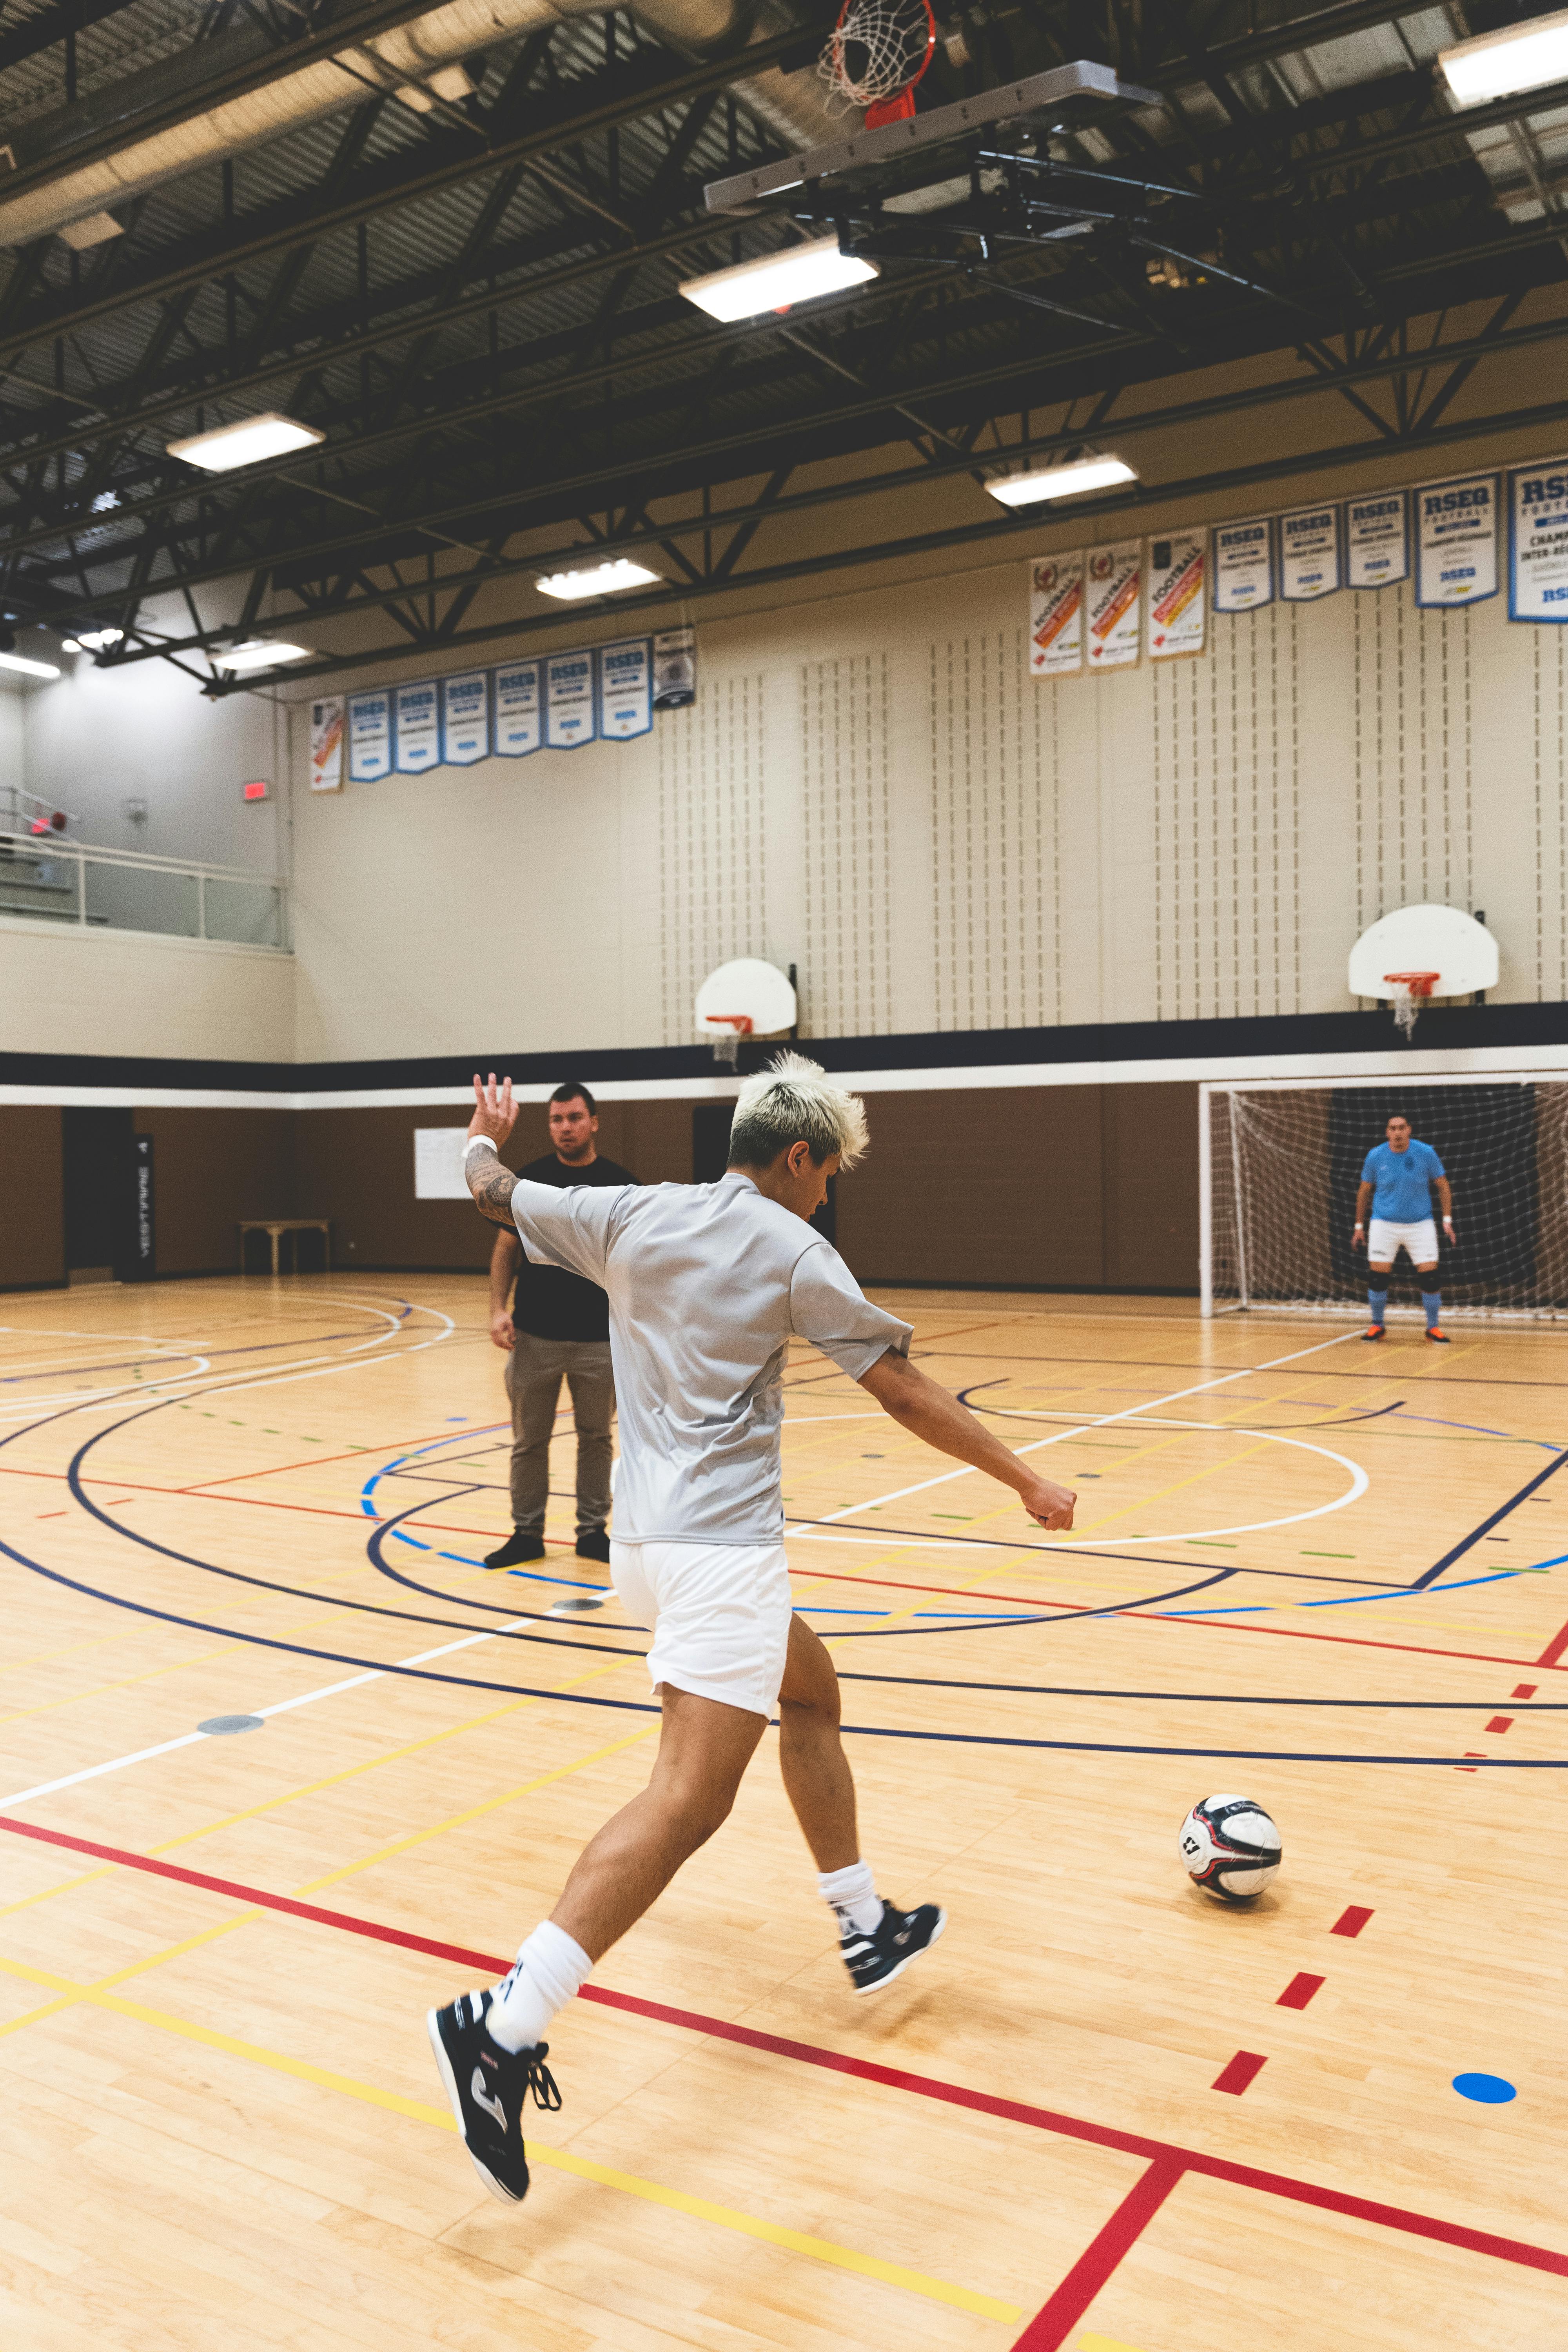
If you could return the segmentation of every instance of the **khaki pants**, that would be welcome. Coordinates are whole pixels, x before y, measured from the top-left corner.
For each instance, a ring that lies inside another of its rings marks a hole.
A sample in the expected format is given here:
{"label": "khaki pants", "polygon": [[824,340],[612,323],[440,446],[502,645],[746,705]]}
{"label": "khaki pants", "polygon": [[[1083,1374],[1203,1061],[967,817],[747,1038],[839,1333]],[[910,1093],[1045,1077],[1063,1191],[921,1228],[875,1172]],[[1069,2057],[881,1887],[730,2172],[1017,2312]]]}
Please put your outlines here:
{"label": "khaki pants", "polygon": [[605,1528],[611,1505],[612,1424],[615,1397],[609,1342],[553,1341],[519,1329],[506,1366],[506,1383],[512,1412],[513,1441],[510,1463],[510,1492],[513,1524],[534,1534],[542,1533],[549,1489],[549,1458],[561,1384],[564,1377],[570,1392],[577,1435],[576,1531],[579,1537]]}

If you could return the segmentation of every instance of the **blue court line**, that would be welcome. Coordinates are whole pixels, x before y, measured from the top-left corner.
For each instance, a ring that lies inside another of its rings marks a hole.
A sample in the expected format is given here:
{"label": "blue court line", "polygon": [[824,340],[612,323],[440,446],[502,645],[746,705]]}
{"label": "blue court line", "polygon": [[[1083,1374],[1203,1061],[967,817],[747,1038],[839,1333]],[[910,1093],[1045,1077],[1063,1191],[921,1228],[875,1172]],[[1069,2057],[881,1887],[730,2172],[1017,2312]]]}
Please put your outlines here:
{"label": "blue court line", "polygon": [[1384,1592],[1311,1601],[1292,1604],[1283,1612],[1277,1604],[1258,1604],[1228,1610],[1215,1609],[1159,1612],[1165,1617],[1192,1617],[1225,1614],[1259,1613],[1291,1613],[1296,1609],[1363,1604],[1368,1601],[1387,1601],[1405,1597],[1426,1597],[1510,1579],[1562,1563],[1568,1554],[1551,1561],[1467,1580],[1458,1580],[1447,1585],[1401,1588]]}

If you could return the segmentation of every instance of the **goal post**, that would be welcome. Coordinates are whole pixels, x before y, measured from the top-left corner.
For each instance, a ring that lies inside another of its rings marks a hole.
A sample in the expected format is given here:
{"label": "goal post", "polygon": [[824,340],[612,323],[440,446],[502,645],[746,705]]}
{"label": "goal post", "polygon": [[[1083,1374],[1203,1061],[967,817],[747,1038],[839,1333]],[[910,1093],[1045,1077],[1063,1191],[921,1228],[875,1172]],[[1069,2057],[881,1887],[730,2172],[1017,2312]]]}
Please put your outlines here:
{"label": "goal post", "polygon": [[[1200,1284],[1203,1314],[1253,1310],[1365,1314],[1368,1259],[1351,1245],[1362,1164],[1396,1111],[1410,1118],[1415,1135],[1436,1148],[1452,1186],[1458,1244],[1439,1244],[1444,1316],[1568,1318],[1568,1078],[1491,1073],[1415,1076],[1391,1071],[1368,1077],[1204,1082],[1199,1088]],[[1392,1313],[1419,1315],[1419,1286],[1406,1256],[1399,1257],[1390,1285]]]}

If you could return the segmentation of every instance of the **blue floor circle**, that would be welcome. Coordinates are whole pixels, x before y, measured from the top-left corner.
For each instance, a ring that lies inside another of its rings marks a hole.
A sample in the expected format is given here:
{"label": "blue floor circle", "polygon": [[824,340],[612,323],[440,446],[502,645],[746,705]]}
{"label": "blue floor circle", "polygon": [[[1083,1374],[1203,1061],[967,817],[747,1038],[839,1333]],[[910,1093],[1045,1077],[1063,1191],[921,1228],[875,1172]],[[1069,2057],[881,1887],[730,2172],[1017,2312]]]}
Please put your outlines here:
{"label": "blue floor circle", "polygon": [[1485,2104],[1507,2104],[1517,2096],[1516,2087],[1500,2076],[1479,2073],[1464,2073],[1453,2078],[1452,2087],[1462,2096],[1471,2101]]}

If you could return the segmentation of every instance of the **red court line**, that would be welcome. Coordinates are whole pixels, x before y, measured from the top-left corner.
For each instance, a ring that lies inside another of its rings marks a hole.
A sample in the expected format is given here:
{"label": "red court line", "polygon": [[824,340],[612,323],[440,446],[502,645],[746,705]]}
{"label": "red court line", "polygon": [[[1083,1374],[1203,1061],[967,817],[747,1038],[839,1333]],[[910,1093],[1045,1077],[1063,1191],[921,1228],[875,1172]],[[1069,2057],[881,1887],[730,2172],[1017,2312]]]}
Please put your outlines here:
{"label": "red court line", "polygon": [[1538,1666],[1548,1667],[1556,1666],[1568,1650],[1568,1623],[1548,1643],[1539,1658],[1531,1662]]}
{"label": "red court line", "polygon": [[1510,1696],[1514,1699],[1529,1699],[1536,1694],[1537,1685],[1521,1684],[1516,1686]]}
{"label": "red court line", "polygon": [[[258,1476],[285,1475],[290,1471],[348,1460],[368,1454],[396,1452],[400,1446],[416,1446],[438,1443],[440,1433],[405,1441],[395,1441],[386,1445],[358,1446],[334,1455],[312,1457],[308,1460],[196,1483],[187,1487],[170,1491],[196,1493],[207,1486],[237,1483]],[[510,1424],[499,1423],[477,1425],[470,1431],[452,1432],[450,1442],[456,1444],[462,1438],[489,1434]]]}
{"label": "red court line", "polygon": [[[1568,2279],[1568,2255],[1184,2147],[799,2042],[733,2022],[589,1984],[583,1987],[578,1998],[640,2017],[1086,2144],[1144,2158],[1152,2164],[1169,2159],[1188,2171]],[[510,1958],[479,1952],[135,1853],[0,1815],[0,1830],[110,1863],[178,1881],[236,1900],[499,1976],[512,1965]]]}
{"label": "red court line", "polygon": [[1514,1717],[1500,1715],[1493,1717],[1484,1727],[1488,1734],[1504,1734],[1512,1727]]}
{"label": "red court line", "polygon": [[1299,1972],[1279,1997],[1276,2004],[1296,2010],[1304,2010],[1326,1980],[1323,1976]]}
{"label": "red court line", "polygon": [[1166,2158],[1155,2159],[1120,2204],[1032,2323],[1016,2341],[1012,2352],[1057,2352],[1183,2178],[1187,2167],[1177,2158]]}
{"label": "red court line", "polygon": [[1266,2055],[1238,2051],[1210,2086],[1214,2091],[1239,2096],[1244,2094],[1268,2062]]}
{"label": "red court line", "polygon": [[1373,1911],[1367,1907],[1352,1906],[1347,1907],[1330,1932],[1349,1937],[1357,1937],[1373,1916]]}

